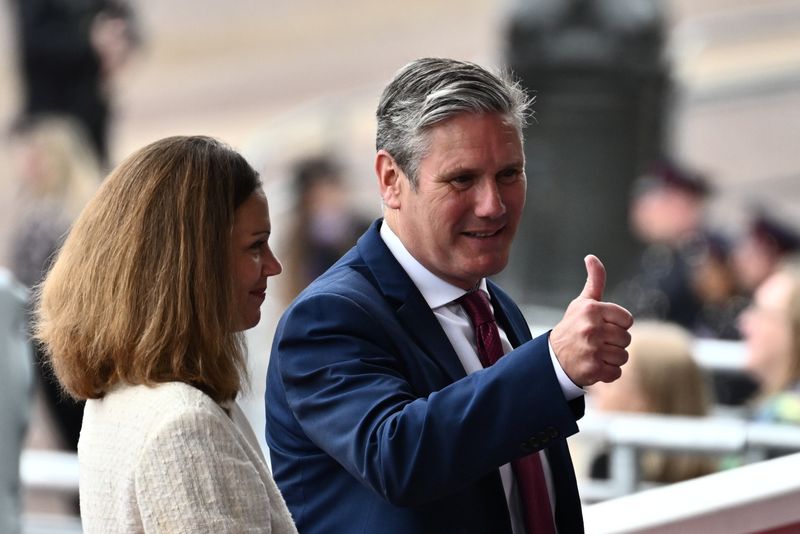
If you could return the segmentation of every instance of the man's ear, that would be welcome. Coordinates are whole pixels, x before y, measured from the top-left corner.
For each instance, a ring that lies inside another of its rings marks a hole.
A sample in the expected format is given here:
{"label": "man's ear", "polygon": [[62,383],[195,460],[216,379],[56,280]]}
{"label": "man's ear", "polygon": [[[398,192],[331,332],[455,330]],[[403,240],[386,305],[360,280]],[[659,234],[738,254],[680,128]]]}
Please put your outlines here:
{"label": "man's ear", "polygon": [[386,150],[382,149],[376,153],[375,170],[378,180],[382,199],[385,206],[392,209],[398,209],[400,206],[400,194],[403,187],[407,187],[408,183],[403,172],[400,167],[391,155]]}

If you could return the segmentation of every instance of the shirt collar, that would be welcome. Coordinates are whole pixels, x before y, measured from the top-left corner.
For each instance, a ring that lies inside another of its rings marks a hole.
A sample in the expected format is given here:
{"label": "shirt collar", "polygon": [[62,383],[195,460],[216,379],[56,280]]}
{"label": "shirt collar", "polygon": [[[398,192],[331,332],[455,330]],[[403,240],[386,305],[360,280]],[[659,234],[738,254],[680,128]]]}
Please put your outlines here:
{"label": "shirt collar", "polygon": [[[468,292],[443,280],[432,273],[415,259],[385,221],[381,224],[380,235],[392,254],[411,279],[422,295],[429,307],[433,309],[446,305],[467,293]],[[482,278],[479,284],[479,288],[488,293],[486,279]]]}

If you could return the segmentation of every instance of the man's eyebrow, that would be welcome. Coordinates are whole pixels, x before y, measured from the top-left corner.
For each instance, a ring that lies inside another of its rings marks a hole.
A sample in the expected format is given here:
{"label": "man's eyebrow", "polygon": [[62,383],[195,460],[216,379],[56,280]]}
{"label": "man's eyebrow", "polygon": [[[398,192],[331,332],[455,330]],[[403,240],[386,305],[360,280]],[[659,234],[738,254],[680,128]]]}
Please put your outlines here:
{"label": "man's eyebrow", "polygon": [[[450,168],[447,168],[442,171],[437,173],[436,176],[443,177],[451,177],[461,175],[479,174],[481,170],[461,164],[457,164]],[[501,172],[509,170],[524,170],[524,160],[518,160],[506,164],[500,167],[497,172]]]}
{"label": "man's eyebrow", "polygon": [[466,166],[462,164],[457,164],[452,167],[446,168],[441,172],[437,173],[438,176],[446,177],[458,175],[469,174],[475,174],[479,172],[476,168]]}

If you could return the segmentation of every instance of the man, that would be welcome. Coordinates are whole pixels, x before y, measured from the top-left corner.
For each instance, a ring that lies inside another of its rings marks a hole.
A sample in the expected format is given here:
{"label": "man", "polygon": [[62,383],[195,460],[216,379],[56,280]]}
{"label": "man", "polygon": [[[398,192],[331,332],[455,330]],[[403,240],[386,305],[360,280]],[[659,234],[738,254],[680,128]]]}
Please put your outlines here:
{"label": "man", "polygon": [[618,378],[626,358],[632,316],[617,305],[600,302],[606,274],[598,258],[587,256],[588,279],[582,293],[569,306],[562,321],[551,332],[532,340],[523,316],[507,294],[485,278],[504,269],[525,201],[526,183],[521,133],[529,101],[518,85],[493,75],[476,65],[445,59],[420,59],[401,69],[384,91],[378,109],[376,170],[386,218],[377,220],[344,257],[303,292],[287,310],[276,331],[267,383],[267,436],[274,474],[301,533],[470,533],[579,532],[583,530],[579,496],[565,438],[577,431],[576,419],[583,414],[582,386]]}
{"label": "man", "polygon": [[637,181],[633,189],[630,208],[630,225],[633,233],[645,247],[639,262],[639,272],[624,285],[620,300],[637,316],[664,320],[677,323],[693,332],[700,330],[703,304],[696,279],[700,265],[705,265],[712,241],[712,235],[705,226],[705,210],[711,189],[704,175],[667,158],[654,163]]}

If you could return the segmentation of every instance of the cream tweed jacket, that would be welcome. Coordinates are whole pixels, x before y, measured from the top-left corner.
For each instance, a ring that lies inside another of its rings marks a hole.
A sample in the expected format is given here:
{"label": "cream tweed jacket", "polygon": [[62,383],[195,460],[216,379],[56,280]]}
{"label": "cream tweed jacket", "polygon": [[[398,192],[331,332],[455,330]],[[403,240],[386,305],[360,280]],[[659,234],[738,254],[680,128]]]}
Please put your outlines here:
{"label": "cream tweed jacket", "polygon": [[80,475],[80,504],[84,533],[91,534],[136,533],[204,534],[211,533],[297,533],[290,514],[269,472],[253,432],[236,403],[224,408],[198,389],[183,383],[171,382],[152,387],[122,385],[115,388],[103,398],[87,401],[78,448]]}

